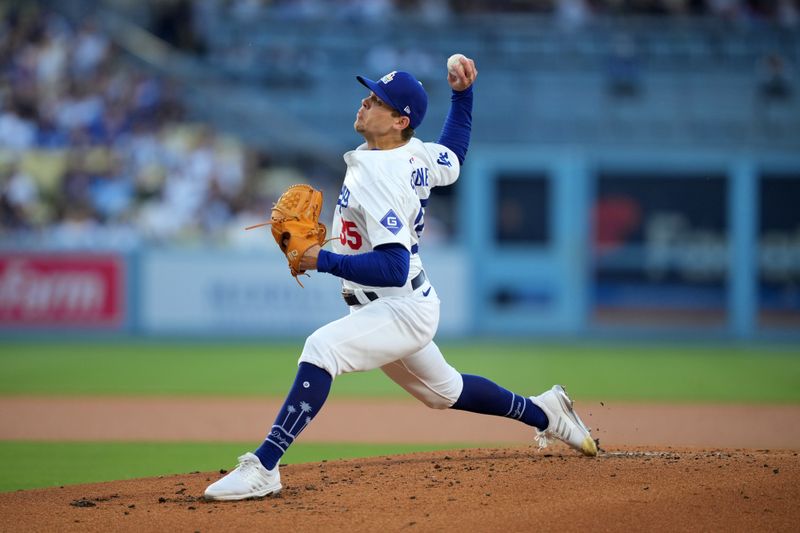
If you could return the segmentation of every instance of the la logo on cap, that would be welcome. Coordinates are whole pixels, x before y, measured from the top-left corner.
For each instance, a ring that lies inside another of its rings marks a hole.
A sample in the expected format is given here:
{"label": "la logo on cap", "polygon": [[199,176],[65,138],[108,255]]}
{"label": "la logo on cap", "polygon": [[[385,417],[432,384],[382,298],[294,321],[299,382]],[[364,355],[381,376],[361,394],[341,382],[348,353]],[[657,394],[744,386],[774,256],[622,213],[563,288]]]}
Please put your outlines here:
{"label": "la logo on cap", "polygon": [[396,73],[396,71],[392,71],[381,78],[380,81],[385,84],[387,84],[393,80]]}

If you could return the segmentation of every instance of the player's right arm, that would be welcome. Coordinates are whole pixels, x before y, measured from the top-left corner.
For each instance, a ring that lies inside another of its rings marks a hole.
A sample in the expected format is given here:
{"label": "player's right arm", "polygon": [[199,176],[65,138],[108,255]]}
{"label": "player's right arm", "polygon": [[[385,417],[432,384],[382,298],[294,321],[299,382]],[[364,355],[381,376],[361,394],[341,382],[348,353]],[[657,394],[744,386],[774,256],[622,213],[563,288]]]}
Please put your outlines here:
{"label": "player's right arm", "polygon": [[447,116],[437,143],[446,147],[456,154],[460,164],[464,162],[470,141],[471,133],[473,98],[472,86],[477,76],[477,70],[472,59],[463,58],[453,71],[448,72],[448,82],[452,88],[451,106]]}

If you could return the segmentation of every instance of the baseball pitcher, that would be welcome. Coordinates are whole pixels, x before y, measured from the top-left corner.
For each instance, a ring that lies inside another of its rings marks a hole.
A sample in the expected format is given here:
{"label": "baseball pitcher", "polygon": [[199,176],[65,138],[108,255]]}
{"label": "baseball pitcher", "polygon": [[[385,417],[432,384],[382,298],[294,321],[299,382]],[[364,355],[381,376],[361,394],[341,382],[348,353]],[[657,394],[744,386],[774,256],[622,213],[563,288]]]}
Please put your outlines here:
{"label": "baseball pitcher", "polygon": [[426,90],[409,72],[393,71],[375,81],[360,76],[356,78],[368,91],[357,111],[354,126],[365,142],[343,156],[347,166],[331,227],[331,251],[325,250],[326,227],[318,222],[321,200],[319,193],[306,185],[290,188],[278,201],[269,222],[275,240],[286,255],[293,276],[312,270],[341,277],[343,298],[349,309],[349,314],[322,327],[308,337],[299,360],[297,376],[262,445],[240,457],[238,467],[205,489],[207,500],[240,500],[278,492],[282,488],[278,466],[281,456],[321,410],[334,379],[342,373],[380,369],[405,390],[430,408],[463,410],[515,419],[535,428],[539,446],[546,446],[548,437],[555,437],[587,456],[597,455],[596,445],[562,386],[557,385],[537,396],[526,397],[512,392],[483,377],[460,373],[447,362],[433,340],[438,326],[440,303],[435,289],[426,275],[419,251],[425,224],[425,211],[432,188],[454,184],[465,160],[470,140],[474,82],[478,73],[473,60],[456,53],[448,62],[448,82],[452,89],[451,106],[438,142],[424,142],[414,137],[414,131],[424,120],[428,103]]}

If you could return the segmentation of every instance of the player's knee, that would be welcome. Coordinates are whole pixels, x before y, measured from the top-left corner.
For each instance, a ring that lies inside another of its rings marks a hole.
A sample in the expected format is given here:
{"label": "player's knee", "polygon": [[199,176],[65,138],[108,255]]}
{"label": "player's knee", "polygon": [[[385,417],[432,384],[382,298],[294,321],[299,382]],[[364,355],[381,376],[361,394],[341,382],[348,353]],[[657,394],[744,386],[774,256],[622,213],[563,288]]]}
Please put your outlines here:
{"label": "player's knee", "polygon": [[460,374],[455,373],[452,378],[437,386],[429,389],[423,394],[417,397],[428,407],[434,409],[449,409],[458,399],[463,389],[463,384]]}
{"label": "player's knee", "polygon": [[463,377],[454,368],[450,367],[449,372],[449,377],[437,386],[435,391],[435,397],[430,395],[430,402],[425,403],[430,407],[436,409],[449,409],[454,405],[460,396],[463,390]]}
{"label": "player's knee", "polygon": [[331,376],[336,377],[341,373],[339,364],[336,358],[330,349],[327,343],[323,342],[315,332],[307,338],[302,352],[298,362],[305,362],[310,363],[328,372]]}
{"label": "player's knee", "polygon": [[439,409],[441,410],[450,408],[455,402],[455,400],[451,400],[447,398],[436,396],[435,397],[431,396],[422,399],[423,403],[428,407],[434,409]]}

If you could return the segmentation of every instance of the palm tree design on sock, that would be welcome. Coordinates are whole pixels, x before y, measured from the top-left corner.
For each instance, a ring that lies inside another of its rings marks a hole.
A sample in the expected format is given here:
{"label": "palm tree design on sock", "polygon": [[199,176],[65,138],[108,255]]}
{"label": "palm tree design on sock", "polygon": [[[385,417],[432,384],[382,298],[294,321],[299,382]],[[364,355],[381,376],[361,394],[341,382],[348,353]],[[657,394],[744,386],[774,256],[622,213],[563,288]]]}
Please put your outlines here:
{"label": "palm tree design on sock", "polygon": [[296,408],[292,405],[288,405],[287,408],[287,414],[284,420],[281,425],[282,428],[284,428],[287,422],[290,415],[296,412]]}
{"label": "palm tree design on sock", "polygon": [[310,417],[306,417],[308,419],[304,425],[300,429],[296,435],[294,431],[296,425],[306,413],[310,413],[312,409],[310,405],[304,401],[300,401],[300,408],[301,412],[295,421],[292,426],[288,431],[289,434],[295,436],[306,426],[309,420],[310,422]]}

